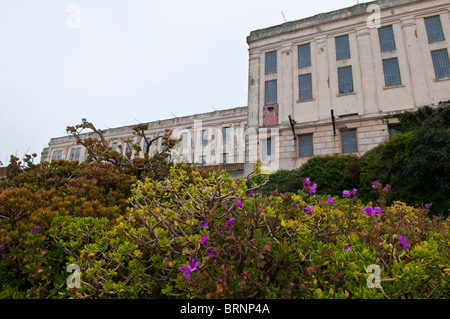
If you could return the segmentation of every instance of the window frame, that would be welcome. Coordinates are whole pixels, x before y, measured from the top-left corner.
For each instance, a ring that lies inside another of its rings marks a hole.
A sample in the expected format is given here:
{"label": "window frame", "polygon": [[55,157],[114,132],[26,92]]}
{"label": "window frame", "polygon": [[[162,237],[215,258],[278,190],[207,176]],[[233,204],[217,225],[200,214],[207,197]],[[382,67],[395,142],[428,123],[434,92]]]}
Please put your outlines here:
{"label": "window frame", "polygon": [[[342,154],[347,154],[358,153],[358,146],[357,129],[348,129],[344,130],[341,130],[341,150]],[[352,137],[352,141],[354,148],[349,151],[346,149],[344,148],[349,145],[345,143],[348,143],[348,141],[344,141],[344,134],[347,134],[351,132],[355,133],[354,134],[354,137]]]}
{"label": "window frame", "polygon": [[[314,156],[314,144],[313,133],[311,133],[307,134],[297,135],[298,147],[298,154],[299,158],[303,158],[312,157]],[[302,153],[302,149],[301,138],[308,138],[306,137],[310,138],[310,149],[308,148],[306,152]]]}

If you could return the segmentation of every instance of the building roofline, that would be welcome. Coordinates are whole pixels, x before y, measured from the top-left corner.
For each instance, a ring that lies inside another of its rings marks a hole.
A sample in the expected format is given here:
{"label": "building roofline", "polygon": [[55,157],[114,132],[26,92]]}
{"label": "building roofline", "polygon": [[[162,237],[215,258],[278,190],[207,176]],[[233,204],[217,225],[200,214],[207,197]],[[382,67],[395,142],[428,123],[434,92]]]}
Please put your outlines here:
{"label": "building roofline", "polygon": [[325,23],[341,20],[350,17],[369,14],[367,11],[367,6],[375,4],[379,5],[382,10],[393,7],[424,1],[430,1],[428,0],[377,0],[348,7],[325,13],[321,13],[313,16],[297,20],[286,22],[282,24],[252,31],[247,38],[247,43],[249,44],[255,41],[274,36],[303,29],[305,28],[312,27]]}

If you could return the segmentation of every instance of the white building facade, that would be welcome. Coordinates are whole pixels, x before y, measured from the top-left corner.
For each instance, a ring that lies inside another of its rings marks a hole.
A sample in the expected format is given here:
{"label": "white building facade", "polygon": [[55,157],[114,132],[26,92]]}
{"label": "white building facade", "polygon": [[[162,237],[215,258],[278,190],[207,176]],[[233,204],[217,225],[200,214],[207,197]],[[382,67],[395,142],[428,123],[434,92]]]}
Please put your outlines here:
{"label": "white building facade", "polygon": [[[450,99],[450,64],[449,59],[450,37],[450,0],[392,0],[371,2],[252,32],[248,37],[249,57],[248,128],[265,136],[256,145],[247,143],[247,150],[276,169],[289,169],[298,168],[312,156],[323,155],[352,154],[361,155],[365,152],[388,140],[390,135],[386,116],[428,105],[434,105]],[[254,161],[250,160],[246,165],[246,172],[250,171]]]}

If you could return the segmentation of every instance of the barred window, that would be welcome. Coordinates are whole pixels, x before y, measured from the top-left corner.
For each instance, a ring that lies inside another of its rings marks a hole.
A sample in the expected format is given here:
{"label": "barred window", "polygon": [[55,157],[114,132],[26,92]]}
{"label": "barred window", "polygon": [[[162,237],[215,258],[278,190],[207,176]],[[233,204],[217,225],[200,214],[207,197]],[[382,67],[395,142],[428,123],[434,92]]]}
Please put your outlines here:
{"label": "barred window", "polygon": [[55,150],[52,155],[52,160],[60,160],[62,157],[62,150]]}
{"label": "barred window", "polygon": [[183,133],[180,135],[182,146],[183,147],[187,147],[188,143],[188,133]]}
{"label": "barred window", "polygon": [[265,75],[277,73],[277,51],[270,51],[272,52],[267,52],[265,55]]}
{"label": "barred window", "polygon": [[344,36],[339,36],[335,38],[336,50],[336,54],[337,60],[349,59],[351,56],[350,52],[349,37],[348,35],[342,35]]}
{"label": "barred window", "polygon": [[270,81],[266,81],[265,84],[265,105],[277,104],[277,80],[272,80]]}
{"label": "barred window", "polygon": [[309,74],[304,74],[299,76],[299,98],[301,101],[311,99],[313,98],[312,89],[312,76],[309,72]]}
{"label": "barred window", "polygon": [[338,68],[338,77],[339,93],[341,94],[350,93],[354,91],[353,81],[352,70],[352,66],[346,66],[348,67],[344,67]]}
{"label": "barred window", "polygon": [[111,147],[113,151],[117,151],[118,143],[117,142],[113,142],[111,145]]}
{"label": "barred window", "polygon": [[385,84],[386,86],[390,86],[401,85],[401,77],[399,68],[398,59],[396,58],[391,58],[389,59],[384,59],[383,62],[384,75],[385,79]]}
{"label": "barred window", "polygon": [[357,138],[356,129],[351,129],[353,130],[347,130],[341,131],[341,137],[342,153],[344,154],[351,153],[355,153],[358,151],[357,144]]}
{"label": "barred window", "polygon": [[311,157],[314,155],[313,148],[313,134],[308,134],[306,135],[302,135],[298,136],[299,148],[299,157]]}
{"label": "barred window", "polygon": [[80,148],[75,148],[71,149],[69,156],[69,161],[75,161],[79,159],[80,153]]}
{"label": "barred window", "polygon": [[310,43],[306,43],[308,44],[299,45],[298,48],[298,67],[301,68],[311,66],[311,58]]}
{"label": "barred window", "polygon": [[439,15],[436,16],[428,17],[424,19],[428,37],[429,43],[439,42],[440,41],[444,41],[445,39],[443,31],[441,22],[440,17]]}
{"label": "barred window", "polygon": [[270,160],[274,159],[275,149],[275,145],[274,140],[270,137],[265,140],[262,141],[262,160]]}
{"label": "barred window", "polygon": [[441,78],[450,77],[450,64],[448,50],[446,49],[443,49],[439,50],[431,51],[433,63],[435,71],[435,74],[437,79]]}
{"label": "barred window", "polygon": [[386,26],[378,29],[380,46],[381,52],[391,51],[396,49],[396,45],[392,25],[388,26]]}
{"label": "barred window", "polygon": [[132,153],[133,147],[132,148],[133,144],[133,141],[130,141],[126,143],[126,152],[128,153]]}
{"label": "barred window", "polygon": [[202,130],[201,133],[201,144],[203,145],[207,145],[208,141],[208,134],[207,130]]}
{"label": "barred window", "polygon": [[230,133],[231,127],[223,127],[222,130],[222,141],[225,142],[226,142],[230,140]]}

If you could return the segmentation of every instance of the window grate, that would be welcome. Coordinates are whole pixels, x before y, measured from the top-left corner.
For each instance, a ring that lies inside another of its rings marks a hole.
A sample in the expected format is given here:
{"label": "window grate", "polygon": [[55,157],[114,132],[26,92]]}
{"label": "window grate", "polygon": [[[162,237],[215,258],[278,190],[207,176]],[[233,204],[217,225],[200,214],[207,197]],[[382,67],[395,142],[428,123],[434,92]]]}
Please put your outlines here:
{"label": "window grate", "polygon": [[428,37],[429,43],[439,42],[440,41],[444,41],[445,39],[441,23],[440,16],[438,15],[436,16],[429,17],[424,19]]}
{"label": "window grate", "polygon": [[351,153],[355,153],[358,151],[357,148],[357,138],[356,129],[352,129],[354,130],[349,130],[341,131],[341,137],[342,153],[344,154]]}
{"label": "window grate", "polygon": [[352,70],[352,66],[348,66],[346,67],[338,68],[338,77],[339,93],[341,94],[350,93],[354,91],[353,80]]}
{"label": "window grate", "polygon": [[443,49],[439,50],[431,51],[433,63],[435,71],[435,74],[437,79],[441,78],[450,77],[450,64],[448,50],[446,49]]}
{"label": "window grate", "polygon": [[391,51],[396,50],[396,45],[392,25],[388,26],[386,26],[378,29],[380,46],[381,52]]}
{"label": "window grate", "polygon": [[383,62],[383,67],[385,79],[385,84],[386,86],[390,86],[401,85],[401,77],[399,68],[398,59],[396,58],[391,58],[389,59],[384,59]]}
{"label": "window grate", "polygon": [[299,146],[299,157],[311,157],[314,155],[313,148],[313,134],[307,134],[309,135],[304,135],[298,136]]}
{"label": "window grate", "polygon": [[311,56],[310,43],[306,43],[308,44],[299,45],[298,48],[298,67],[301,68],[311,66]]}
{"label": "window grate", "polygon": [[304,74],[299,76],[299,97],[301,101],[311,99],[313,98],[312,89],[312,75],[310,74]]}
{"label": "window grate", "polygon": [[336,54],[337,60],[340,60],[349,59],[351,56],[350,52],[349,37],[348,35],[342,35],[344,36],[339,36],[335,38],[336,50]]}
{"label": "window grate", "polygon": [[267,52],[265,55],[265,75],[277,73],[277,51],[270,51],[272,52]]}
{"label": "window grate", "polygon": [[265,105],[269,105],[276,104],[277,102],[277,80],[273,80],[269,81],[266,81],[265,84]]}

